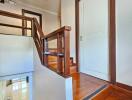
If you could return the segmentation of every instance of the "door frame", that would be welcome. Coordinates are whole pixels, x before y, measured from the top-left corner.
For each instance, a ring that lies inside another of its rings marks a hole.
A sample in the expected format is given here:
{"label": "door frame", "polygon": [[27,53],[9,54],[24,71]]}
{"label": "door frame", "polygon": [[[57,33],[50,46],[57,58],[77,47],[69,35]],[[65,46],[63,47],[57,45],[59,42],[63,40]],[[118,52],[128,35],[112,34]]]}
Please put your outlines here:
{"label": "door frame", "polygon": [[[108,24],[109,33],[108,31],[109,35],[109,75],[110,83],[115,84],[116,84],[116,10],[115,8],[116,4],[115,6],[116,1],[114,0],[108,0],[108,12],[109,18],[108,17],[109,26]],[[79,57],[80,52],[79,49],[80,45],[79,40],[79,34],[80,36],[79,30],[80,26],[79,28],[80,21],[79,14],[79,2],[82,0],[75,0],[75,11],[76,19],[75,17],[76,22],[75,20],[76,24],[75,23],[76,27],[75,25],[76,29],[76,55],[77,69],[79,72],[79,66],[80,68],[79,63],[80,63],[79,60],[80,60]]]}
{"label": "door frame", "polygon": [[79,11],[79,4],[80,0],[75,0],[75,30],[76,36],[75,34],[76,38],[75,36],[76,40],[76,44],[75,42],[76,48],[76,62],[77,70],[79,73],[79,69],[80,65],[79,67],[80,63],[79,65],[80,61],[79,63],[80,58],[79,60],[79,53],[80,55],[79,51],[80,53],[79,48],[79,37],[80,33],[78,32],[80,31],[79,28],[80,30],[79,23],[80,25]]}

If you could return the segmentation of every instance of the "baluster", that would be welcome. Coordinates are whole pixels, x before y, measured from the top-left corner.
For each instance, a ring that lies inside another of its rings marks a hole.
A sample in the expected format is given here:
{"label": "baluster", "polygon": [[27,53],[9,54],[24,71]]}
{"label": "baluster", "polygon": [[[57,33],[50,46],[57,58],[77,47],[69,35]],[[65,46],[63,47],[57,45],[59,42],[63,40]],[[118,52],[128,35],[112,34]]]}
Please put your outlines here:
{"label": "baluster", "polygon": [[[62,57],[58,55],[57,56],[57,72],[61,74],[63,73],[63,68]],[[57,35],[57,54],[61,54],[62,52],[62,35],[58,34]]]}
{"label": "baluster", "polygon": [[22,19],[22,34],[23,36],[27,36],[27,28],[26,30],[27,26],[27,20],[26,19]]}
{"label": "baluster", "polygon": [[34,37],[35,32],[34,34],[35,31],[34,30],[35,25],[34,24],[34,20],[32,18],[31,23],[31,30],[32,28],[31,32],[31,36]]}
{"label": "baluster", "polygon": [[[44,53],[47,52],[48,52],[48,39],[46,39],[48,38],[44,39],[44,51],[45,49]],[[48,55],[46,54],[44,54],[44,62],[45,66],[49,67],[48,66]]]}
{"label": "baluster", "polygon": [[42,48],[41,56],[42,60],[41,61],[43,65],[44,63],[44,45],[45,47],[44,43],[44,39],[41,39],[42,43],[42,45],[41,50]]}

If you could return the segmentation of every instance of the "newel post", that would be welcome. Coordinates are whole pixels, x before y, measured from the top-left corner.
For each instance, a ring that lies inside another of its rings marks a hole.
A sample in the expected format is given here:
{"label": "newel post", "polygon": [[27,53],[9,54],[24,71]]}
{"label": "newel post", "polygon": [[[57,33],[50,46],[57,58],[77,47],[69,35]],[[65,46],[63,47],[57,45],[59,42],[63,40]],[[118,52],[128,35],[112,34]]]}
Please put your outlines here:
{"label": "newel post", "polygon": [[70,35],[71,27],[67,27],[66,25],[64,32],[64,75],[66,76],[70,75]]}

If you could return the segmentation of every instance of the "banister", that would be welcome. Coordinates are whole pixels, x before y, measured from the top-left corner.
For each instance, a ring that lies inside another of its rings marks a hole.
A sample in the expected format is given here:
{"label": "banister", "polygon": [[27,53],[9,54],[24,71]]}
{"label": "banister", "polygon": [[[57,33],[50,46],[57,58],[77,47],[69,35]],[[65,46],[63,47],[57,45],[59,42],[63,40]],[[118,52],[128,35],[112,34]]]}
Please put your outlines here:
{"label": "banister", "polygon": [[66,30],[67,31],[71,31],[71,27],[69,26],[65,26],[61,28],[51,33],[50,33],[43,38],[49,38],[55,36],[57,35],[55,34],[62,34],[62,32]]}
{"label": "banister", "polygon": [[[9,27],[18,28],[22,29],[23,27],[22,26],[14,25],[2,23],[0,23],[0,26],[5,26]],[[30,30],[32,29],[28,27],[24,27],[24,30],[25,29]]]}
{"label": "banister", "polygon": [[36,18],[33,18],[34,22],[35,25],[38,31],[41,38],[42,40],[44,38],[44,34],[41,28],[41,27],[38,22]]}
{"label": "banister", "polygon": [[[48,65],[49,67],[48,62],[48,56],[56,56],[57,58],[57,71],[59,74],[63,74],[65,76],[69,76],[70,74],[70,35],[71,27],[69,26],[65,26],[61,28],[51,33],[50,33],[44,37],[45,42],[45,46],[44,57],[45,61],[44,61],[47,67]],[[50,48],[48,48],[48,43],[50,40],[54,40],[57,39],[57,47],[56,52],[49,52]],[[64,62],[63,60],[64,58]]]}
{"label": "banister", "polygon": [[23,19],[30,20],[31,22],[32,18],[31,17],[21,16],[23,15],[16,14],[9,12],[0,10],[0,15],[10,17],[14,18]]}

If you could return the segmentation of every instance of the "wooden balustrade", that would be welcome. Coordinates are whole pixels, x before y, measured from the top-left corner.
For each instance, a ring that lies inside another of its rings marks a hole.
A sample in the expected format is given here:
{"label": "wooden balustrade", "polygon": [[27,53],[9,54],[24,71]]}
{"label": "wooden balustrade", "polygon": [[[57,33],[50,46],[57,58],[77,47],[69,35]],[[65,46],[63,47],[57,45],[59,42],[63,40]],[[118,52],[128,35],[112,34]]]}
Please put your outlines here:
{"label": "wooden balustrade", "polygon": [[[16,14],[9,12],[0,10],[0,15],[3,16],[11,18],[15,18],[14,21],[15,19],[26,20],[32,22],[33,18],[24,16],[17,14]],[[1,26],[9,27],[22,29],[22,36],[23,34],[23,30],[32,30],[32,26],[31,28],[29,27],[25,27],[23,23],[20,27],[20,25],[15,25],[3,23],[0,23],[0,27]],[[6,34],[6,33],[5,32],[5,34]],[[8,35],[9,35],[9,34],[8,33]],[[10,35],[11,35],[11,34],[10,33]],[[17,34],[16,33],[16,35],[17,35]]]}
{"label": "wooden balustrade", "polygon": [[[45,36],[44,35],[44,34],[41,27],[38,22],[36,18],[32,18],[24,16],[17,14],[12,13],[5,11],[0,10],[0,15],[13,18],[20,19],[23,21],[23,20],[30,21],[31,21],[31,28],[27,27],[27,24],[25,27],[23,22],[22,25],[23,26],[12,25],[10,24],[0,23],[0,26],[4,26],[9,27],[18,28],[22,29],[22,35],[26,35],[27,34],[23,34],[24,30],[31,30],[31,34],[33,35],[31,35],[33,38],[37,49],[41,62],[41,63],[49,68],[50,68],[48,62],[49,64],[48,57],[49,56],[56,56],[57,58],[57,68],[56,72],[61,75],[66,77],[70,75],[70,33],[71,27],[67,26],[65,26]],[[50,52],[48,47],[49,47],[48,43],[52,40],[54,40],[57,39],[57,48],[56,52]]]}
{"label": "wooden balustrade", "polygon": [[33,23],[32,27],[33,27],[32,35],[37,49],[42,65],[44,62],[44,57],[43,59],[44,55],[43,57],[44,51],[44,34],[41,28],[41,27],[38,22],[36,18],[33,18]]}
{"label": "wooden balustrade", "polygon": [[16,14],[9,12],[0,10],[0,15],[8,17],[16,18],[17,19],[25,19],[29,21],[33,20],[32,19],[31,17],[21,16],[23,15]]}
{"label": "wooden balustrade", "polygon": [[[45,65],[49,66],[48,65],[48,56],[56,56],[57,58],[57,72],[60,74],[64,74],[62,75],[66,76],[70,75],[70,35],[71,27],[67,26],[65,26],[49,34],[44,37],[45,45],[44,61]],[[58,52],[52,52],[48,51],[51,49],[49,48],[48,47],[48,42],[49,42],[53,40],[54,40],[57,39],[57,49],[56,51]],[[64,62],[63,64],[63,60],[64,58]]]}

